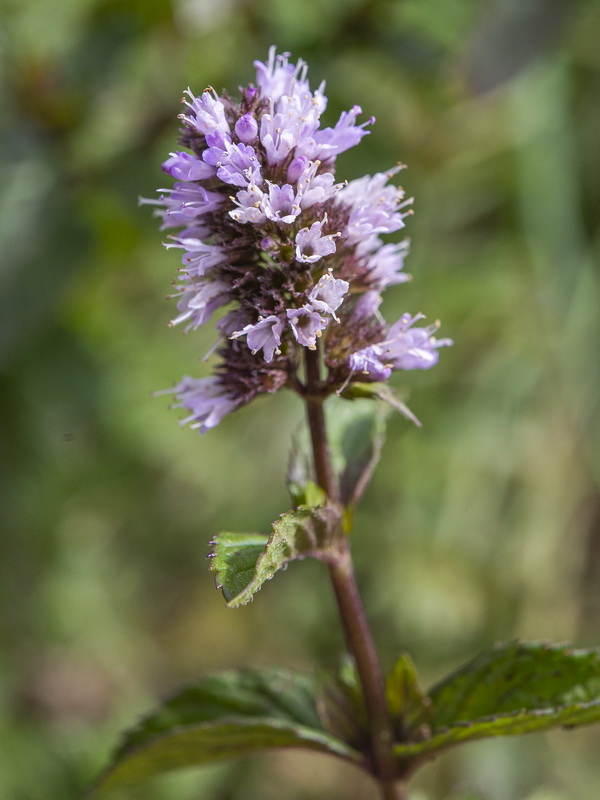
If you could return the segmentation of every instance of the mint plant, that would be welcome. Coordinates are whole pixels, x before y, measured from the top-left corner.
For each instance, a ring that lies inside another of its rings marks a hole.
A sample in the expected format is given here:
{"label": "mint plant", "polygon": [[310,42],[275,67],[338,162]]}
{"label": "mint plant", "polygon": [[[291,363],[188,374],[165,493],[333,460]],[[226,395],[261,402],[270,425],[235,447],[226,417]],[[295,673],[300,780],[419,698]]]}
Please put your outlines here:
{"label": "mint plant", "polygon": [[[306,409],[307,444],[295,443],[287,479],[293,506],[273,523],[271,533],[220,533],[211,544],[211,566],[228,607],[247,604],[266,581],[291,561],[312,557],[324,563],[335,596],[348,653],[339,672],[313,677],[278,668],[252,669],[206,676],[183,690],[127,735],[95,789],[96,794],[170,770],[276,748],[303,748],[335,756],[369,773],[383,800],[407,798],[406,782],[423,763],[468,740],[591,723],[600,719],[600,653],[544,643],[507,643],[480,655],[427,691],[421,689],[410,658],[402,652],[389,675],[382,669],[355,577],[350,545],[353,513],[372,475],[384,440],[385,410],[391,406],[417,425],[418,421],[386,382],[394,370],[431,369],[450,340],[435,338],[439,323],[421,326],[422,314],[406,313],[389,325],[380,314],[381,292],[410,278],[403,270],[409,241],[389,242],[381,237],[403,230],[412,202],[393,181],[402,166],[349,182],[336,179],[336,156],[360,143],[374,119],[358,122],[362,112],[358,105],[343,113],[333,128],[319,125],[327,103],[323,85],[311,92],[302,60],[294,65],[272,48],[266,63],[256,62],[256,84],[243,89],[238,101],[207,88],[199,97],[187,89],[179,149],[171,153],[162,170],[176,182],[152,202],[168,236],[167,247],[183,251],[176,287],[177,313],[172,323],[194,331],[219,309],[217,363],[210,378],[184,377],[173,390],[175,407],[185,410],[182,422],[204,433],[259,395],[289,389],[301,397]],[[340,405],[333,425],[326,420],[325,403]]]}

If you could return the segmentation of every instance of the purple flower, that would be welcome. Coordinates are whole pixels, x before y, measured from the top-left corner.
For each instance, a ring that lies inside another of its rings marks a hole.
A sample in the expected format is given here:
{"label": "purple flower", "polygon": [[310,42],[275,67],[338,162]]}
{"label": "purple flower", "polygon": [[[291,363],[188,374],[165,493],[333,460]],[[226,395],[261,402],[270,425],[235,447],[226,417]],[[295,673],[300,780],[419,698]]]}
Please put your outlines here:
{"label": "purple flower", "polygon": [[389,328],[387,341],[382,344],[385,354],[392,362],[394,369],[428,369],[438,363],[439,355],[438,348],[451,345],[452,341],[446,338],[438,340],[432,335],[439,329],[439,322],[424,328],[412,328],[413,323],[425,317],[421,313],[413,316],[407,313]]}
{"label": "purple flower", "polygon": [[211,377],[196,379],[185,376],[177,386],[172,390],[176,395],[177,402],[172,406],[176,408],[183,408],[192,413],[180,421],[180,425],[190,424],[191,428],[198,429],[201,434],[214,427],[221,421],[224,416],[232,411],[239,405],[239,401],[227,394],[217,377]]}
{"label": "purple flower", "polygon": [[265,151],[268,164],[272,166],[279,164],[287,157],[298,142],[298,127],[295,120],[286,119],[282,114],[264,114],[261,120],[260,131],[260,140]]}
{"label": "purple flower", "polygon": [[285,326],[284,322],[276,316],[272,315],[259,319],[259,323],[246,325],[243,329],[232,334],[230,338],[236,338],[242,335],[247,335],[246,342],[254,355],[262,348],[265,361],[270,363],[273,359],[273,356],[278,350],[281,340],[281,335]]}
{"label": "purple flower", "polygon": [[370,133],[363,128],[375,122],[374,116],[359,126],[355,125],[357,117],[362,111],[361,107],[356,105],[350,111],[342,113],[334,128],[326,128],[316,133],[312,141],[307,141],[301,149],[303,154],[313,159],[319,159],[328,160],[358,144],[364,135]]}
{"label": "purple flower", "polygon": [[264,211],[268,219],[276,222],[289,224],[293,222],[300,213],[301,209],[297,201],[296,195],[292,186],[288,184],[281,186],[273,183],[269,183],[268,190],[268,196],[264,197],[263,202]]}
{"label": "purple flower", "polygon": [[[323,203],[333,196],[341,188],[342,184],[335,184],[335,179],[333,174],[329,172],[317,173],[322,163],[318,161],[308,161],[303,170],[299,173],[297,178],[298,194],[300,198],[300,204],[303,210],[307,209],[318,203]],[[290,172],[292,165],[289,166],[288,173]],[[299,162],[300,158],[295,161]]]}
{"label": "purple flower", "polygon": [[247,189],[239,191],[233,201],[236,207],[229,212],[229,216],[236,222],[244,224],[249,223],[257,225],[265,222],[267,218],[264,209],[267,199],[263,191],[251,183]]}
{"label": "purple flower", "polygon": [[206,135],[217,131],[229,135],[230,129],[225,114],[225,107],[214,91],[205,90],[200,98],[195,97],[189,88],[185,92],[192,102],[184,101],[191,113],[187,115],[179,115],[181,119],[200,133]]}
{"label": "purple flower", "polygon": [[386,185],[390,177],[397,172],[399,167],[385,174],[379,173],[373,176],[368,176],[352,181],[337,194],[336,200],[351,209],[345,234],[349,243],[356,244],[365,239],[379,233],[392,233],[404,227],[404,218],[407,214],[399,210],[406,204],[401,202],[405,194],[395,186]]}
{"label": "purple flower", "polygon": [[382,355],[381,348],[377,346],[369,346],[352,354],[349,359],[349,364],[352,372],[360,373],[364,376],[368,376],[372,380],[378,382],[384,381],[388,379],[392,372],[391,366],[385,364],[381,361]]}
{"label": "purple flower", "polygon": [[288,167],[286,176],[289,183],[297,183],[300,178],[311,165],[312,163],[304,156],[298,156],[293,159]]}
{"label": "purple flower", "polygon": [[239,118],[235,124],[235,132],[242,143],[250,144],[256,140],[258,133],[258,124],[255,118],[250,114],[245,114]]}
{"label": "purple flower", "polygon": [[349,288],[349,283],[345,280],[333,278],[330,271],[320,278],[318,282],[309,295],[309,302],[311,307],[317,312],[330,314],[338,322],[335,312],[340,306]]}
{"label": "purple flower", "polygon": [[172,190],[159,190],[167,192],[167,196],[161,196],[161,202],[166,206],[163,227],[169,227],[192,223],[197,223],[200,217],[217,209],[223,201],[223,196],[216,192],[208,191],[200,185],[177,182]]}
{"label": "purple flower", "polygon": [[382,300],[381,294],[374,290],[370,290],[359,296],[355,303],[352,313],[353,320],[357,321],[371,318],[379,313],[378,310]]}
{"label": "purple flower", "polygon": [[406,239],[396,244],[386,244],[379,247],[369,258],[367,264],[369,283],[382,291],[388,286],[409,281],[412,277],[403,271],[404,260],[409,251],[410,241]]}
{"label": "purple flower", "polygon": [[296,258],[299,262],[310,263],[314,263],[322,258],[335,252],[336,248],[334,239],[335,235],[322,235],[322,229],[327,221],[326,217],[322,220],[318,220],[312,224],[310,228],[302,228],[296,236],[295,243]]}
{"label": "purple flower", "polygon": [[199,238],[190,236],[173,236],[174,243],[165,243],[166,249],[175,248],[180,248],[186,251],[182,259],[182,263],[185,269],[184,271],[190,276],[200,277],[204,275],[207,270],[220,264],[223,264],[226,260],[226,255],[222,248],[217,245],[211,245]]}
{"label": "purple flower", "polygon": [[386,380],[391,373],[391,368],[404,370],[419,369],[428,369],[437,364],[439,358],[438,349],[453,344],[450,339],[436,339],[433,335],[439,327],[439,323],[422,328],[412,328],[415,322],[425,317],[421,313],[413,316],[407,313],[391,326],[385,340],[353,353],[348,360],[352,371],[360,371],[374,380]]}
{"label": "purple flower", "polygon": [[186,330],[195,329],[208,320],[216,309],[226,304],[230,300],[229,287],[224,281],[203,281],[179,286],[180,291],[178,295],[180,299],[177,305],[178,309],[181,313],[169,324],[173,326],[185,321],[189,322]]}
{"label": "purple flower", "polygon": [[211,147],[204,151],[203,156],[204,161],[216,168],[217,177],[226,183],[246,188],[249,183],[262,184],[261,167],[253,147],[242,143],[236,144],[226,141],[223,148],[215,146]]}
{"label": "purple flower", "polygon": [[298,343],[312,350],[316,349],[316,339],[327,325],[327,320],[321,317],[318,312],[313,310],[310,306],[306,305],[298,309],[288,309],[286,313],[294,335]]}
{"label": "purple flower", "polygon": [[309,91],[308,83],[305,81],[307,68],[303,61],[299,61],[296,67],[288,63],[290,53],[277,54],[274,46],[269,49],[269,58],[267,63],[257,61],[253,62],[257,70],[256,77],[257,84],[263,97],[270,97],[274,102],[282,96],[291,94],[294,89],[301,92]]}
{"label": "purple flower", "polygon": [[212,177],[216,171],[211,166],[198,158],[185,152],[181,152],[177,151],[170,154],[170,158],[165,161],[162,165],[163,171],[177,180],[182,181],[192,181],[203,180]]}
{"label": "purple flower", "polygon": [[158,200],[142,200],[155,206],[163,228],[171,231],[165,246],[183,251],[176,282],[177,314],[171,324],[184,323],[188,331],[206,323],[215,311],[227,306],[217,323],[218,340],[211,353],[218,354],[214,377],[198,380],[187,378],[176,388],[180,404],[193,414],[188,420],[203,431],[216,424],[227,413],[259,395],[288,385],[302,392],[304,349],[320,348],[327,369],[322,379],[323,395],[339,391],[352,381],[385,381],[393,369],[425,369],[437,362],[439,348],[451,342],[433,337],[437,326],[416,327],[418,316],[405,315],[389,329],[379,311],[382,289],[409,280],[403,268],[409,241],[388,242],[385,237],[403,228],[408,214],[403,190],[390,182],[401,167],[348,182],[336,182],[336,157],[362,140],[373,118],[359,124],[360,106],[344,111],[332,128],[320,125],[327,103],[323,83],[311,91],[305,62],[290,63],[290,57],[271,48],[266,62],[256,62],[256,82],[243,90],[240,102],[209,88],[197,97],[188,89],[185,93],[179,149],[171,152],[162,169],[176,181],[171,189],[163,189]]}

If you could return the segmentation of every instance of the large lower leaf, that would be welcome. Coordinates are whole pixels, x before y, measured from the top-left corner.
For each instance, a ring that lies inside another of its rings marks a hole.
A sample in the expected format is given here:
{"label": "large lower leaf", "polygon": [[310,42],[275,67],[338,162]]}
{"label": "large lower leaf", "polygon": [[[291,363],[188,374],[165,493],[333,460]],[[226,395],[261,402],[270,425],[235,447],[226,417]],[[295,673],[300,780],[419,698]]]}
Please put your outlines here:
{"label": "large lower leaf", "polygon": [[311,557],[325,560],[334,553],[336,543],[344,534],[342,530],[342,510],[334,503],[328,502],[318,507],[302,506],[281,516],[273,525],[273,531],[268,540],[258,534],[241,534],[221,533],[214,539],[213,546],[211,568],[216,574],[217,585],[222,591],[229,607],[234,607],[248,603],[265,582],[273,577],[275,573],[292,561]]}
{"label": "large lower leaf", "polygon": [[518,642],[498,646],[491,651],[480,655],[431,689],[429,696],[432,703],[428,725],[412,731],[407,741],[394,747],[402,770],[410,771],[425,757],[464,741],[502,735],[516,735],[565,726],[569,727],[600,721],[600,652],[596,650],[575,650],[567,646]]}
{"label": "large lower leaf", "polygon": [[179,768],[205,764],[275,748],[303,748],[339,757],[360,766],[363,762],[362,755],[323,729],[315,705],[315,681],[310,677],[280,669],[256,670],[209,675],[187,688],[167,702],[156,712],[127,734],[113,757],[111,765],[95,787],[95,794]]}
{"label": "large lower leaf", "polygon": [[498,646],[489,652],[481,654],[431,689],[429,694],[434,705],[434,726],[448,725],[457,720],[471,720],[484,716],[523,710],[536,710],[560,707],[600,700],[600,652],[596,650],[576,650],[566,645],[553,645],[546,643],[534,643],[513,642]]}

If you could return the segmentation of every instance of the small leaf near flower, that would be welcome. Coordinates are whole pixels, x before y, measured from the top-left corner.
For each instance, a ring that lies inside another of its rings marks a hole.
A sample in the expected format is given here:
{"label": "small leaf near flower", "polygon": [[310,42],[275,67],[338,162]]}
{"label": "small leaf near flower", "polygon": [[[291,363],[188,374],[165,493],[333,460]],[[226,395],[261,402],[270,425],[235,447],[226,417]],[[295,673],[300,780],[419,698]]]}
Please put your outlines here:
{"label": "small leaf near flower", "polygon": [[331,501],[319,507],[302,506],[284,514],[273,524],[273,532],[268,539],[257,534],[220,534],[215,538],[211,569],[217,573],[217,585],[222,591],[229,607],[235,607],[248,603],[265,582],[273,577],[275,573],[292,561],[310,557],[326,561],[335,553],[336,543],[344,534],[342,526],[342,510]]}

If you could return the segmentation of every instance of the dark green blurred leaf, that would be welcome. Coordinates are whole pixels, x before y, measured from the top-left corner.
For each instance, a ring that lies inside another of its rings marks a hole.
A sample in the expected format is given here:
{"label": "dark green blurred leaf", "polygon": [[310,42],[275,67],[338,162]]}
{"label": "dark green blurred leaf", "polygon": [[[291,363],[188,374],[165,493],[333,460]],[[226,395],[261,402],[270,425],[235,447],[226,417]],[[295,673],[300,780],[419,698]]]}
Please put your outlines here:
{"label": "dark green blurred leaf", "polygon": [[368,404],[366,408],[361,403],[356,414],[345,426],[340,437],[340,444],[346,466],[340,476],[340,489],[342,502],[346,505],[354,506],[359,501],[371,478],[379,459],[385,439],[385,425],[386,413],[380,404]]}
{"label": "dark green blurred leaf", "polygon": [[600,700],[600,650],[575,650],[566,645],[515,642],[501,645],[486,653],[480,655],[433,688],[429,693],[434,705],[433,726],[440,727],[461,720],[473,720],[485,716],[522,710],[550,709],[555,707]]}
{"label": "dark green blurred leaf", "polygon": [[95,787],[94,795],[162,773],[181,768],[206,764],[275,748],[302,748],[333,755],[359,765],[362,759],[360,754],[323,730],[316,711],[314,697],[315,683],[312,678],[281,669],[266,669],[222,673],[203,678],[164,704],[159,711],[145,720],[135,729],[128,733],[113,758],[111,765]]}
{"label": "dark green blurred leaf", "polygon": [[273,577],[275,573],[292,561],[311,557],[325,560],[334,550],[336,541],[343,535],[340,509],[336,504],[328,503],[318,508],[304,506],[282,515],[273,525],[273,532],[265,546],[261,547],[261,536],[254,534],[236,534],[222,533],[215,537],[211,569],[217,573],[217,584],[222,590],[228,605],[234,607],[248,603],[265,582]]}
{"label": "dark green blurred leaf", "polygon": [[335,736],[362,751],[367,747],[369,741],[366,712],[362,693],[356,668],[353,661],[348,658],[344,660],[340,669],[335,675],[324,671],[318,675],[317,686],[317,707],[323,727]]}
{"label": "dark green blurred leaf", "polygon": [[401,762],[409,763],[410,759],[431,754],[468,740],[504,735],[517,735],[551,729],[560,726],[571,727],[600,721],[600,652],[596,650],[574,650],[564,645],[551,645],[543,643],[511,643],[498,646],[492,651],[481,654],[432,689],[430,695],[433,704],[429,730],[421,729],[419,733],[423,741],[398,745],[394,750]]}

